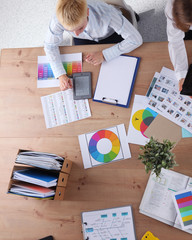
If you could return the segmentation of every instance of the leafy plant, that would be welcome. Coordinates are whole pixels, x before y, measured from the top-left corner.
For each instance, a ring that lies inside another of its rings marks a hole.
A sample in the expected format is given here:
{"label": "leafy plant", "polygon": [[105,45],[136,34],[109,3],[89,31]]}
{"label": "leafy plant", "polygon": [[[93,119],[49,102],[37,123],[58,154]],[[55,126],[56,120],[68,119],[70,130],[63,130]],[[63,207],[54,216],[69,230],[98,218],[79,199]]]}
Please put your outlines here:
{"label": "leafy plant", "polygon": [[174,166],[178,166],[177,165],[174,159],[175,155],[171,151],[171,150],[174,146],[175,143],[173,143],[168,140],[164,140],[163,143],[161,143],[151,137],[150,140],[145,146],[139,148],[143,151],[142,152],[141,155],[140,153],[138,159],[142,160],[142,162],[145,166],[145,170],[147,174],[151,170],[156,174],[157,178],[160,174],[162,168],[168,169],[172,169]]}

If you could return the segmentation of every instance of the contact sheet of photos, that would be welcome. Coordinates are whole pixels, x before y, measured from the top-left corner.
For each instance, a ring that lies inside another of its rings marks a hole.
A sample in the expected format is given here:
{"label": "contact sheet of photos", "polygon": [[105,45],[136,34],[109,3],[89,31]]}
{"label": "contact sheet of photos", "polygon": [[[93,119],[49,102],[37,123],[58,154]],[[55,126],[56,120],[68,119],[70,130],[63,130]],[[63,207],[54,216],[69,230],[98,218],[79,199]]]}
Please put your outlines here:
{"label": "contact sheet of photos", "polygon": [[192,133],[192,98],[189,97],[184,95],[181,95],[178,89],[178,81],[171,77],[161,73],[156,73],[154,76],[149,88],[147,95],[149,99],[148,104],[152,109],[170,120]]}

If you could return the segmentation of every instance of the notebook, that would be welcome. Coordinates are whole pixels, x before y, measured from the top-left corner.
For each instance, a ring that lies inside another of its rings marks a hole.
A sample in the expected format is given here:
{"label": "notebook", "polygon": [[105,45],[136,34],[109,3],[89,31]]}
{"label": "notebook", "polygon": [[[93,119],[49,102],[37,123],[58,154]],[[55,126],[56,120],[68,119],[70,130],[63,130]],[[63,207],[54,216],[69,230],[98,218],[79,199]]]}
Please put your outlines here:
{"label": "notebook", "polygon": [[36,185],[23,182],[19,182],[12,184],[12,186],[9,191],[9,192],[14,193],[20,195],[28,196],[31,197],[42,198],[46,198],[51,197],[55,195],[55,190],[54,190],[47,188]]}
{"label": "notebook", "polygon": [[170,170],[162,169],[159,177],[156,177],[155,174],[151,173],[139,208],[140,213],[141,213],[157,220],[165,223],[174,227],[192,234],[192,226],[188,229],[183,229],[179,220],[179,217],[173,202],[172,194],[176,193],[185,189],[188,191],[192,190],[192,177],[187,176]]}
{"label": "notebook", "polygon": [[32,166],[41,168],[49,170],[61,170],[63,164],[64,158],[54,154],[41,152],[27,151],[20,151],[18,154],[15,162],[21,164],[26,164]]}
{"label": "notebook", "polygon": [[117,106],[126,107],[126,109],[129,105],[137,72],[140,60],[140,58],[126,55],[122,55],[114,59],[109,62],[103,62],[101,66],[99,75],[94,96],[93,101],[96,101],[104,103],[113,104]]}
{"label": "notebook", "polygon": [[120,207],[100,210],[85,212],[82,213],[82,226],[84,238],[84,240],[104,240],[102,239],[109,240],[136,240],[136,239],[133,216],[132,211],[132,207],[130,206],[122,206],[124,207]]}
{"label": "notebook", "polygon": [[14,171],[13,174],[13,179],[16,180],[24,181],[29,183],[36,184],[40,186],[47,187],[52,187],[57,185],[58,174],[45,171],[33,168],[29,169]]}

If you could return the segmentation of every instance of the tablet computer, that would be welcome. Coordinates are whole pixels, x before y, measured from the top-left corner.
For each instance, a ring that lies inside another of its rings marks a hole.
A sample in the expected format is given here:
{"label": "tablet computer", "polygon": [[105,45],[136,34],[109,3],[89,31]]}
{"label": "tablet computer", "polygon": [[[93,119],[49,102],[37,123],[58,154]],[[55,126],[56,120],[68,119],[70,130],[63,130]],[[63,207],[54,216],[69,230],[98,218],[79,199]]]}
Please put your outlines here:
{"label": "tablet computer", "polygon": [[92,94],[91,87],[92,83],[91,78],[91,72],[82,72],[80,73],[73,73],[73,94],[74,100],[76,100],[92,98]]}
{"label": "tablet computer", "polygon": [[180,93],[181,94],[185,95],[192,96],[192,63],[189,67],[186,77],[183,84],[182,89]]}

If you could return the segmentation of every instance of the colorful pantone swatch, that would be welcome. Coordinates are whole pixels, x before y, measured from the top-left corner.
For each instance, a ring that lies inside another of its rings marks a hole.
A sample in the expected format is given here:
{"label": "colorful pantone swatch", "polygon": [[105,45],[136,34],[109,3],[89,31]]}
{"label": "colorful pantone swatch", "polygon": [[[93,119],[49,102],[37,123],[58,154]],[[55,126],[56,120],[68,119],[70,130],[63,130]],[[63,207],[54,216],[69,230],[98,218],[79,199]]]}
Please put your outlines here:
{"label": "colorful pantone swatch", "polygon": [[132,118],[132,124],[135,129],[141,132],[142,135],[147,138],[144,134],[145,131],[154,119],[158,114],[154,111],[147,107],[146,109],[142,109],[135,112]]}
{"label": "colorful pantone swatch", "polygon": [[[103,163],[109,162],[116,158],[120,150],[120,142],[116,134],[111,131],[107,130],[101,130],[97,132],[91,137],[91,138],[89,142],[89,151],[91,155],[96,161],[101,162],[105,162]],[[111,143],[111,148],[108,153],[103,153],[99,152],[97,145],[101,139],[106,139],[110,141]]]}
{"label": "colorful pantone swatch", "polygon": [[[38,80],[43,80],[54,79],[54,75],[50,65],[49,63],[40,63],[42,64],[38,64]],[[81,61],[75,61],[71,62],[64,62],[63,65],[65,70],[69,76],[77,72],[81,72],[82,68],[82,66]]]}
{"label": "colorful pantone swatch", "polygon": [[185,192],[177,194],[177,192],[174,197],[176,201],[176,205],[178,208],[182,221],[184,227],[192,227],[192,191],[185,191]]}

